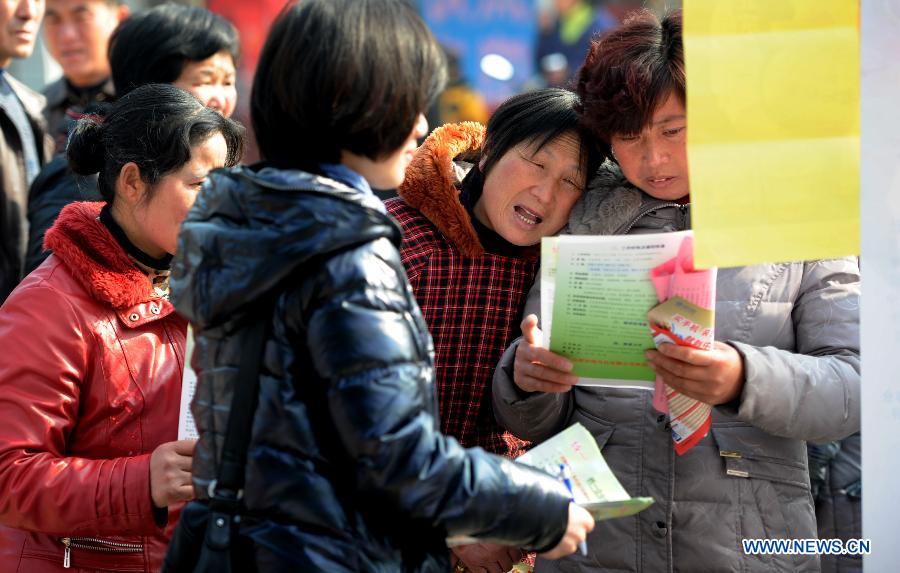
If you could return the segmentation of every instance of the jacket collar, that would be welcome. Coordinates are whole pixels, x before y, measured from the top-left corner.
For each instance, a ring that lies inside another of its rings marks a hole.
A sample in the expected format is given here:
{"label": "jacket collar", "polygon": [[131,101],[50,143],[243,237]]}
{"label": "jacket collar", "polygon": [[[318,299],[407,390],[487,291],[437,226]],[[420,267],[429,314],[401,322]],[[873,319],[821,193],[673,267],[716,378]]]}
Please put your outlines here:
{"label": "jacket collar", "polygon": [[[51,229],[46,232],[44,247],[53,251],[54,255],[62,261],[74,276],[81,277],[82,283],[95,299],[110,305],[123,316],[125,324],[136,326],[149,320],[169,314],[172,310],[171,305],[155,296],[149,280],[135,265],[109,231],[98,219],[103,203],[77,202],[66,206]],[[131,320],[126,320],[136,313],[140,316]]]}
{"label": "jacket collar", "polygon": [[573,208],[570,214],[566,232],[578,235],[609,235],[621,233],[632,225],[648,210],[656,209],[673,204],[673,202],[655,199],[634,186],[625,178],[617,164],[606,160],[589,181],[586,189]]}
{"label": "jacket collar", "polygon": [[239,166],[231,169],[231,173],[238,177],[244,178],[263,188],[272,190],[321,192],[359,205],[382,214],[385,213],[384,205],[373,192],[362,192],[344,182],[321,175],[314,174],[296,169],[283,169],[270,166],[262,166],[257,169],[245,166]]}
{"label": "jacket collar", "polygon": [[[52,108],[58,107],[68,102],[70,95],[70,85],[64,76],[47,86],[44,90],[43,94],[46,99],[47,107]],[[111,101],[115,96],[114,85],[111,78],[109,78],[99,86],[99,93],[102,93],[104,97],[103,101]],[[97,90],[97,88],[92,89]]]}
{"label": "jacket collar", "polygon": [[461,179],[459,170],[453,161],[458,158],[476,154],[482,147],[485,129],[481,124],[474,122],[464,122],[456,124],[448,124],[434,130],[418,150],[406,173],[406,177],[397,192],[409,205],[418,210],[437,227],[446,238],[465,255],[471,257],[481,256],[485,252],[466,210],[459,200],[459,190],[457,186]]}
{"label": "jacket collar", "polygon": [[255,301],[264,300],[297,270],[303,271],[308,261],[324,258],[385,237],[399,248],[402,236],[398,225],[385,213],[379,199],[326,177],[297,170],[258,166],[254,168],[236,167],[213,171],[181,228],[179,250],[173,262],[170,283],[172,300],[181,314],[202,328],[223,324],[252,310]]}
{"label": "jacket collar", "polygon": [[43,94],[46,99],[48,109],[49,108],[58,107],[66,101],[67,97],[67,86],[64,78],[61,78],[50,84],[44,89]]}
{"label": "jacket collar", "polygon": [[39,93],[32,90],[18,80],[7,72],[5,72],[4,76],[14,93],[15,93],[32,122],[36,124],[43,130],[46,125],[43,116],[43,111],[46,106],[46,98]]}

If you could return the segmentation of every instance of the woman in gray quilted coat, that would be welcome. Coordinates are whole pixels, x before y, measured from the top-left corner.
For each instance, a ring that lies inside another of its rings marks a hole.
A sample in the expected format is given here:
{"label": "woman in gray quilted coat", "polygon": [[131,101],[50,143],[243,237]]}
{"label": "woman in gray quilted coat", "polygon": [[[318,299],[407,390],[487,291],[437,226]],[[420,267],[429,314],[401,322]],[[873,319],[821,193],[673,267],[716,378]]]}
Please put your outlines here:
{"label": "woman in gray quilted coat", "polygon": [[[643,390],[576,386],[569,361],[540,347],[537,316],[528,314],[539,309],[539,289],[532,289],[523,323],[523,336],[508,349],[494,375],[493,404],[498,421],[521,438],[539,442],[578,421],[591,431],[613,471],[632,496],[652,496],[657,503],[635,516],[599,522],[589,538],[589,556],[574,555],[558,562],[538,561],[537,571],[745,572],[819,571],[820,559],[813,555],[756,555],[744,553],[742,539],[815,539],[816,523],[807,465],[806,441],[821,442],[840,439],[860,431],[859,329],[859,267],[856,258],[719,268],[716,310],[716,346],[708,352],[666,344],[663,351],[647,351],[651,365],[670,387],[714,406],[711,432],[682,457],[675,454],[667,419],[651,406],[652,394]],[[689,187],[686,150],[685,86],[680,12],[659,20],[649,12],[640,12],[594,43],[579,74],[577,89],[584,105],[583,119],[614,158],[603,166],[570,216],[569,231],[574,234],[609,234],[665,232],[689,228]]]}

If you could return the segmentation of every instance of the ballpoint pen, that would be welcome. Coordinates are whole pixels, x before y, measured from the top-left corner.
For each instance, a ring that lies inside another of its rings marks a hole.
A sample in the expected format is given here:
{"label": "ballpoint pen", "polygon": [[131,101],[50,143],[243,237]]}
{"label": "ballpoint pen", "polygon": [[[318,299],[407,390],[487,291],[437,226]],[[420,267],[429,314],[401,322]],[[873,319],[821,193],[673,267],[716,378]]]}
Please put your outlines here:
{"label": "ballpoint pen", "polygon": [[[567,489],[570,495],[570,499],[573,504],[575,501],[570,476],[569,470],[566,464],[562,463],[559,466],[559,472],[558,476],[559,480],[563,482]],[[588,554],[586,540],[582,540],[579,544],[579,550],[582,556],[587,556]]]}

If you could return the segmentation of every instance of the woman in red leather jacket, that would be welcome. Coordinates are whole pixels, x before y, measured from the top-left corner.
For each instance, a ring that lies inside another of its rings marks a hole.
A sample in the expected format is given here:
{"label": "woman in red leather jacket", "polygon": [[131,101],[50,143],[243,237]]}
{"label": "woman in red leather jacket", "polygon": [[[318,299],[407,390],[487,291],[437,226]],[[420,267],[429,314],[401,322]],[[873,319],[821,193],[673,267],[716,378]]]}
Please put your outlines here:
{"label": "woman in red leather jacket", "polygon": [[209,170],[238,162],[242,146],[242,128],[176,87],[156,84],[134,90],[115,103],[103,119],[93,116],[82,118],[70,138],[67,154],[74,171],[84,174],[99,172],[99,189],[106,202],[70,204],[46,236],[45,246],[54,253],[19,285],[0,310],[0,572],[103,571],[158,571],[182,502],[193,496],[190,478],[193,441],[176,441],[187,322],[176,314],[168,299],[168,268],[181,224]]}

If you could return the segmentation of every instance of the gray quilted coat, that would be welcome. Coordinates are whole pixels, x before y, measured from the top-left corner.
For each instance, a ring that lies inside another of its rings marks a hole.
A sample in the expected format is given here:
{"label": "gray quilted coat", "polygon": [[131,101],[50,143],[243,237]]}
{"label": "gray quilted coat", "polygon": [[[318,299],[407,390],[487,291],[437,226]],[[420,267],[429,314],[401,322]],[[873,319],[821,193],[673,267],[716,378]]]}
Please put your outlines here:
{"label": "gray quilted coat", "polygon": [[[539,442],[577,421],[592,432],[617,477],[632,496],[652,496],[657,502],[636,516],[599,522],[589,538],[589,556],[576,555],[556,562],[538,561],[537,571],[686,572],[758,572],[819,571],[818,557],[785,555],[771,556],[744,555],[741,540],[752,538],[816,538],[816,524],[809,480],[805,440],[825,441],[843,438],[860,430],[859,271],[856,258],[719,269],[717,288],[716,337],[733,345],[744,358],[746,383],[739,400],[714,408],[712,432],[684,456],[675,455],[666,419],[651,407],[651,393],[639,390],[577,387],[567,394],[524,394],[512,382],[513,359],[518,340],[508,349],[496,371],[493,388],[493,407],[498,421],[521,438]],[[616,166],[606,164],[571,215],[569,232],[576,234],[642,233],[672,231],[689,227],[688,207],[654,200],[624,182]],[[534,288],[525,312],[539,312],[539,291]]]}

